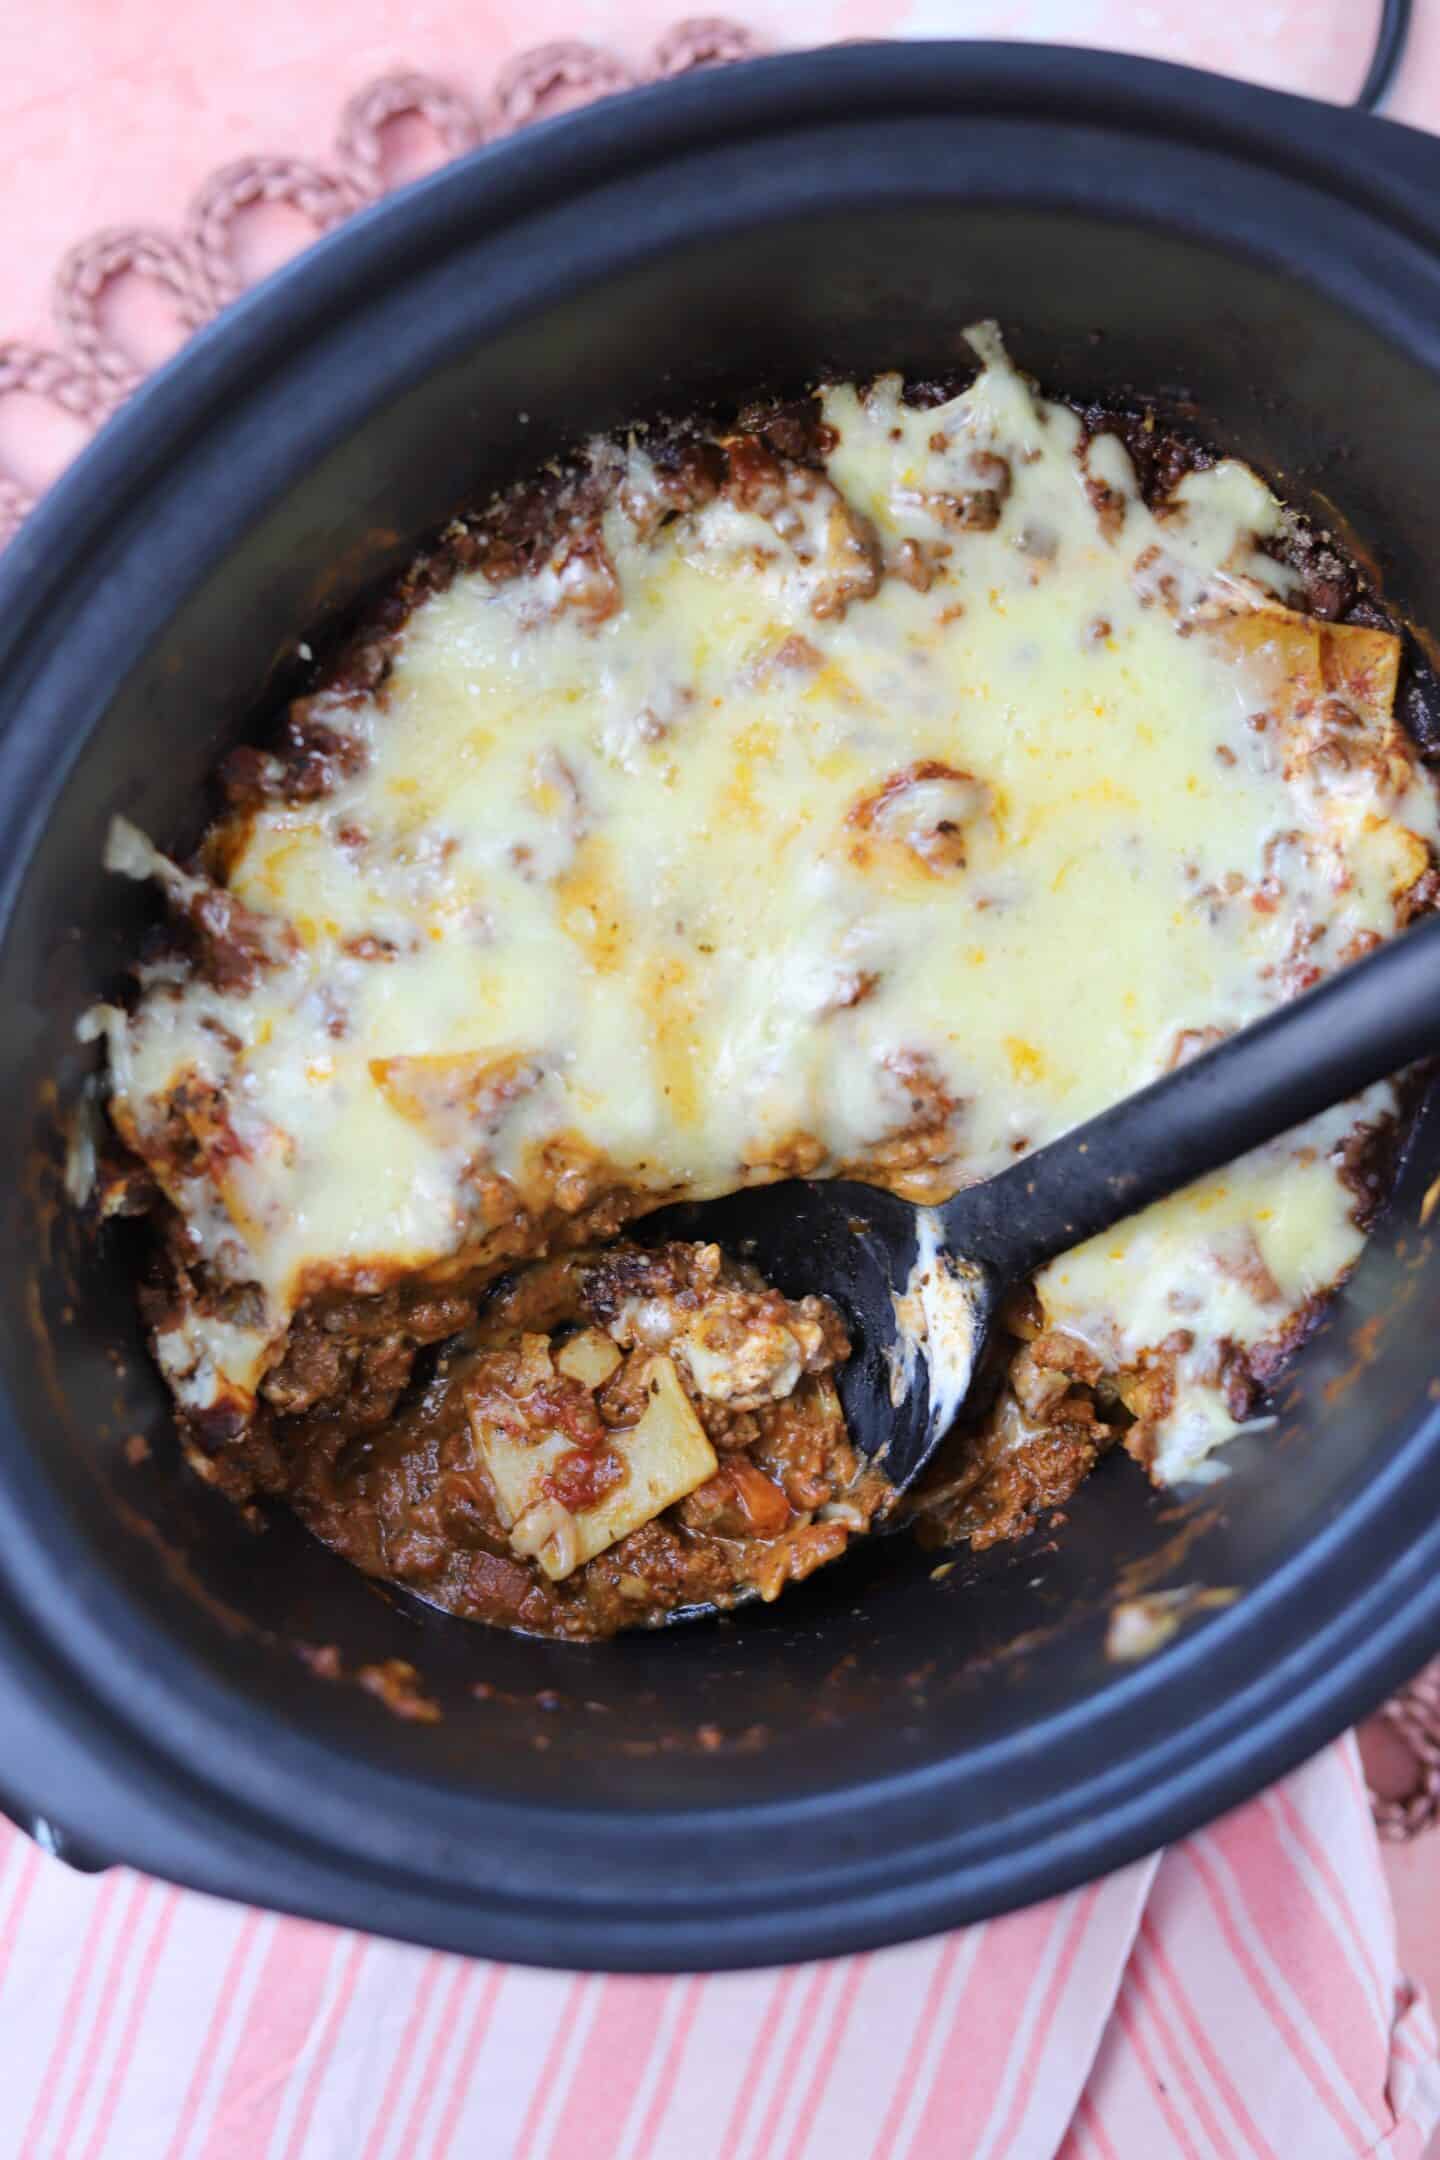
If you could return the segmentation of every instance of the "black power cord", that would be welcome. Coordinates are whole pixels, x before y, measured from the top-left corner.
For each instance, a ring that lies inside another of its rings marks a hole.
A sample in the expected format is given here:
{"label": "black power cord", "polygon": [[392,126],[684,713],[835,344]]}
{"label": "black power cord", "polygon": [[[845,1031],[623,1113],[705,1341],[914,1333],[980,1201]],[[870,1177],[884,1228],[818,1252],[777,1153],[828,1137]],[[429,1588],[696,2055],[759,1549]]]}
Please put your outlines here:
{"label": "black power cord", "polygon": [[1412,20],[1412,0],[1382,0],[1376,39],[1365,80],[1354,101],[1356,108],[1372,112],[1378,109],[1392,86],[1404,55]]}

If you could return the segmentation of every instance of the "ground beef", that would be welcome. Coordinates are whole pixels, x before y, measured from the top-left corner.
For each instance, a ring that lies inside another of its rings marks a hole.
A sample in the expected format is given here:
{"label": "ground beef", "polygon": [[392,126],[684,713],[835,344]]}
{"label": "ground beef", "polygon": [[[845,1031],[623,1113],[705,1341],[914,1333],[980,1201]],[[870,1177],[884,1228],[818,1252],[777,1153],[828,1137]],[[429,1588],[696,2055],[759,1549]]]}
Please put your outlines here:
{"label": "ground beef", "polygon": [[1076,407],[1087,441],[1100,434],[1114,434],[1123,445],[1134,468],[1142,498],[1151,507],[1168,500],[1187,472],[1206,470],[1215,464],[1215,454],[1195,439],[1162,423],[1150,407],[1122,408],[1087,402]]}
{"label": "ground beef", "polygon": [[[370,1298],[338,1295],[303,1312],[263,1390],[268,1413],[250,1434],[230,1438],[226,1472],[238,1497],[254,1489],[284,1497],[317,1536],[366,1572],[397,1581],[459,1616],[581,1640],[660,1621],[679,1608],[771,1594],[841,1551],[889,1496],[849,1443],[830,1374],[849,1349],[835,1310],[816,1297],[790,1302],[711,1248],[671,1244],[651,1251],[628,1245],[534,1264],[498,1286],[485,1301],[400,1287]],[[631,1384],[649,1352],[628,1333],[624,1315],[639,1303],[655,1328],[668,1312],[674,1333],[719,1310],[723,1320],[814,1331],[806,1369],[787,1396],[743,1409],[703,1398],[678,1353],[674,1364],[721,1460],[708,1482],[556,1583],[513,1547],[496,1490],[474,1443],[475,1410],[536,1438],[556,1432],[569,1444],[545,1473],[546,1494],[568,1512],[594,1508],[625,1481],[624,1432],[639,1419],[647,1398]],[[550,1353],[580,1326],[613,1328],[623,1344],[614,1376],[595,1390],[557,1372]],[[843,1508],[844,1519],[819,1520],[830,1507]]]}

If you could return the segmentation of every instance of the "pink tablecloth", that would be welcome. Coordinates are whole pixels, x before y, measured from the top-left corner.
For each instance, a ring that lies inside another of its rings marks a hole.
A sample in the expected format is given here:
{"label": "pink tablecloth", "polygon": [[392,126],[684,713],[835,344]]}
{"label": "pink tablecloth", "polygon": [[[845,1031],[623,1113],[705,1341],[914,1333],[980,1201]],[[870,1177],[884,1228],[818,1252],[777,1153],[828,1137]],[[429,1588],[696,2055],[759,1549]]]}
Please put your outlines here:
{"label": "pink tablecloth", "polygon": [[1332,2160],[1364,2154],[1419,2160],[1440,2114],[1440,2071],[1429,2007],[1397,1970],[1393,1923],[1352,1742],[1343,1744],[1261,1799],[1183,1845],[1065,1898],[988,1926],[871,1956],[750,1975],[671,1979],[572,1977],[488,1965],[241,1910],[120,1872],[98,1880],[72,1875],[13,1834],[0,1865],[0,2149],[6,2160],[703,2160],[1249,2160]]}
{"label": "pink tablecloth", "polygon": [[[465,2153],[500,2160],[1104,2160],[1319,2160],[1374,2153],[1419,2160],[1440,2115],[1440,2063],[1425,1997],[1405,1977],[1353,1745],[1348,1742],[1210,1831],[1081,1893],[982,1929],[865,1958],[750,1976],[665,1980],[577,1978],[490,1967],[222,1905],[123,1873],[81,1878],[0,1831],[0,2160],[436,2160]],[[495,102],[497,70],[539,39],[588,36],[638,70],[672,22],[663,0],[626,0],[613,18],[573,0],[359,0],[298,10],[287,0],[176,8],[167,0],[13,0],[0,13],[0,112],[8,155],[0,199],[11,212],[0,267],[0,516],[124,390],[128,351],[153,361],[220,289],[305,236],[303,217],[236,209],[229,180],[190,223],[201,250],[173,247],[185,207],[217,164],[267,151],[332,162],[337,110],[371,76],[419,64],[491,117],[515,119],[568,72],[603,79],[604,52],[518,68]],[[747,11],[761,38],[791,46],[862,33],[1031,35],[1131,47],[1334,96],[1358,81],[1373,29],[1372,9],[1353,0],[1274,0],[1258,10],[1037,0],[1027,4],[806,0],[782,12]],[[107,248],[91,246],[71,268],[58,327],[46,321],[52,270],[75,240],[118,221],[148,229],[163,297],[109,291],[97,303]],[[1440,7],[1424,6],[1394,110],[1440,124]],[[323,219],[375,181],[352,116],[333,183],[298,192]],[[45,422],[24,387],[48,388],[72,417]],[[431,109],[454,133],[466,123],[440,99]],[[436,154],[412,129],[402,160]]]}

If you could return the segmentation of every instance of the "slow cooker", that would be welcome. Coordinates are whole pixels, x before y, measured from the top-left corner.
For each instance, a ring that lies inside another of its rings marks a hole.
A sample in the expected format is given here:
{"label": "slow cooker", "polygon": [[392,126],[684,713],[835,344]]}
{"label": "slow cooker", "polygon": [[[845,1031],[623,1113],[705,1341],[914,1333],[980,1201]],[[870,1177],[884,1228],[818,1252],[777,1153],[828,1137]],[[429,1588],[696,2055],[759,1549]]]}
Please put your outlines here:
{"label": "slow cooker", "polygon": [[[124,1242],[94,1250],[59,1193],[60,1130],[91,1065],[75,1020],[118,969],[145,902],[101,873],[103,830],[118,809],[170,846],[195,839],[216,755],[283,694],[297,636],[337,619],[445,518],[587,432],[833,371],[943,370],[975,317],[998,316],[1020,363],[1060,394],[1138,397],[1264,471],[1291,500],[1364,539],[1393,603],[1423,626],[1440,592],[1440,145],[1396,125],[1165,66],[1035,47],[899,44],[759,62],[635,93],[478,152],[363,215],[227,313],[132,401],[26,525],[0,566],[0,1104],[7,1160],[0,1345],[0,1800],[78,1865],[130,1864],[206,1890],[471,1953],[610,1970],[718,1967],[844,1952],[965,1922],[1056,1892],[1184,1834],[1318,1749],[1440,1646],[1440,1257],[1420,1204],[1440,1166],[1435,1104],[1422,1106],[1396,1192],[1359,1269],[1279,1393],[1277,1427],[1235,1441],[1218,1484],[1168,1495],[1113,1458],[1080,1491],[1063,1530],[956,1562],[892,1537],[764,1610],[577,1648],[470,1628],[359,1577],[282,1517],[261,1533],[179,1468],[164,1395],[139,1338]],[[1148,1659],[1117,1665],[1105,1652],[1115,1602],[1176,1587],[1227,1592]],[[398,1658],[439,1718],[398,1716],[364,1680]]]}

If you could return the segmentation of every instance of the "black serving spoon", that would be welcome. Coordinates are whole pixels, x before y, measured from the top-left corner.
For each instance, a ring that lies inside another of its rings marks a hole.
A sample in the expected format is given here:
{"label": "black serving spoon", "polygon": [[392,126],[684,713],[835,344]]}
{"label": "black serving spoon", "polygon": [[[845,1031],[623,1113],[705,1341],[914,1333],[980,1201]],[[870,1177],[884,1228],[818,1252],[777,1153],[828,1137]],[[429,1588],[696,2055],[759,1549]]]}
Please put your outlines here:
{"label": "black serving spoon", "polygon": [[[789,1296],[819,1291],[834,1300],[852,1331],[852,1354],[837,1379],[852,1442],[901,1490],[912,1484],[959,1413],[999,1307],[1007,1293],[1059,1255],[1416,1060],[1440,1052],[1440,917],[1431,917],[1273,1013],[981,1184],[968,1187],[938,1209],[921,1211],[883,1190],[848,1181],[791,1181],[663,1210],[645,1224],[645,1236],[704,1238],[748,1260]],[[906,1351],[896,1306],[911,1287],[918,1260],[951,1311],[970,1338],[933,1372],[926,1354]]]}

